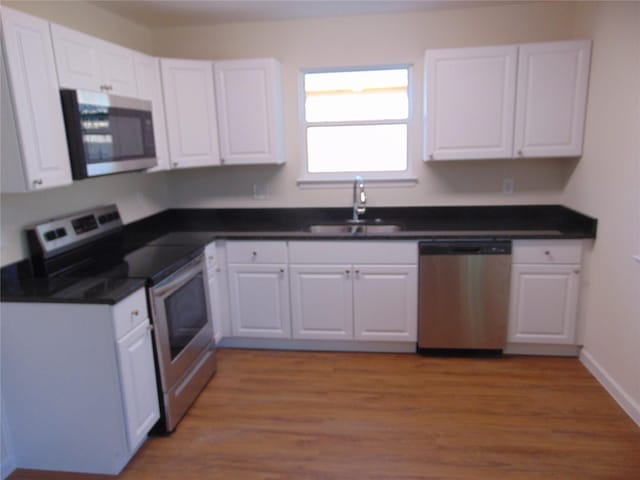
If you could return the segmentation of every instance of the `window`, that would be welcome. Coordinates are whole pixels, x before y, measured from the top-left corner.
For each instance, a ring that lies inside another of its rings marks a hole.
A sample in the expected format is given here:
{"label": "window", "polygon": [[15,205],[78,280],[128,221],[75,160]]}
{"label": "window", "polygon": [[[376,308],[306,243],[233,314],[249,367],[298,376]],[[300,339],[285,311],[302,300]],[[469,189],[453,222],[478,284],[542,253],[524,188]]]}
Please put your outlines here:
{"label": "window", "polygon": [[409,67],[382,68],[357,69],[326,71],[308,71],[303,74],[304,100],[304,113],[303,122],[306,153],[306,166],[302,181],[309,180],[352,180],[357,173],[369,179],[400,179],[409,177],[407,145],[407,135],[409,115]]}

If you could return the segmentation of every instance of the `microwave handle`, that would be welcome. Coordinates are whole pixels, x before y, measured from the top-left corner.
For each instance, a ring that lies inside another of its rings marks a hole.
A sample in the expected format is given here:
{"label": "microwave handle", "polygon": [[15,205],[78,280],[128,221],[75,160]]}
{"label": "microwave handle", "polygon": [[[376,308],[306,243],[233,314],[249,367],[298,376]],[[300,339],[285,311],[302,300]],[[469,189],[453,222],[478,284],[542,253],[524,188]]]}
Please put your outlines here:
{"label": "microwave handle", "polygon": [[151,287],[151,292],[154,297],[162,297],[166,294],[176,289],[187,281],[191,277],[192,277],[199,272],[204,272],[202,265],[203,262],[202,255],[177,272],[173,274],[167,279],[168,283],[162,283],[155,287]]}

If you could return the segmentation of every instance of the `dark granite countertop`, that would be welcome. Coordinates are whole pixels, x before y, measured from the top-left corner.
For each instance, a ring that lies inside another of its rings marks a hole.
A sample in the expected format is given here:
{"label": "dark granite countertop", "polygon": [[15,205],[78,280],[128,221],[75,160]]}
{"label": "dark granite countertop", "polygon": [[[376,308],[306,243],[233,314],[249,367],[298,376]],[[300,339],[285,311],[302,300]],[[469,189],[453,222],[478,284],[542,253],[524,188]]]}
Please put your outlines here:
{"label": "dark granite countertop", "polygon": [[392,232],[372,232],[367,230],[335,232],[323,231],[319,233],[310,233],[309,228],[314,225],[344,225],[351,217],[351,208],[285,208],[263,209],[171,209],[126,226],[126,240],[135,246],[170,232],[210,232],[212,237],[224,239],[344,240],[383,239],[427,240],[442,238],[555,239],[596,238],[597,220],[559,205],[529,206],[412,207],[370,207],[362,218],[368,225],[398,225],[401,230]]}
{"label": "dark granite countertop", "polygon": [[[576,239],[596,238],[597,220],[559,205],[525,206],[415,207],[369,207],[362,219],[369,225],[398,225],[401,230],[394,232],[351,231],[311,233],[308,228],[313,225],[344,225],[351,217],[351,208],[209,209],[170,209],[127,225],[124,230],[124,250],[131,251],[150,244],[166,245],[183,244],[203,246],[215,239],[344,240],[424,240],[480,238],[487,239]],[[145,284],[144,279],[66,278],[51,279],[34,278],[28,259],[2,268],[1,301],[6,302],[37,302],[115,304]]]}

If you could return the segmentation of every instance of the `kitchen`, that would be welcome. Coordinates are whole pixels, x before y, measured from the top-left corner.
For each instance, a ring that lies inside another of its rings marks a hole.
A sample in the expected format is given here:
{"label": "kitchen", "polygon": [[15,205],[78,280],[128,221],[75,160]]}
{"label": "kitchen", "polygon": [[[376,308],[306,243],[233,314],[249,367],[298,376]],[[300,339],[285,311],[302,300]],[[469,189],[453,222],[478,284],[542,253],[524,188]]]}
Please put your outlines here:
{"label": "kitchen", "polygon": [[[286,163],[280,166],[244,166],[180,170],[147,174],[129,174],[79,181],[70,186],[26,194],[2,194],[2,264],[12,263],[28,256],[22,233],[26,225],[90,206],[116,202],[126,224],[170,208],[348,207],[351,203],[351,186],[314,188],[299,185],[300,165],[298,71],[309,68],[361,65],[413,64],[414,95],[411,103],[416,114],[408,127],[416,185],[368,187],[368,206],[413,206],[562,204],[599,220],[597,240],[584,256],[577,337],[599,378],[638,423],[638,403],[640,399],[638,304],[639,267],[631,258],[640,252],[638,136],[638,5],[630,4],[522,3],[356,17],[324,18],[212,25],[144,27],[104,10],[90,2],[3,2],[12,7],[54,22],[152,55],[209,60],[274,57],[281,61]],[[422,66],[425,49],[493,45],[576,39],[592,39],[593,47],[584,150],[582,158],[498,160],[445,164],[421,163]],[[503,178],[514,179],[514,194],[502,194]],[[264,198],[254,198],[254,185],[263,186]]]}

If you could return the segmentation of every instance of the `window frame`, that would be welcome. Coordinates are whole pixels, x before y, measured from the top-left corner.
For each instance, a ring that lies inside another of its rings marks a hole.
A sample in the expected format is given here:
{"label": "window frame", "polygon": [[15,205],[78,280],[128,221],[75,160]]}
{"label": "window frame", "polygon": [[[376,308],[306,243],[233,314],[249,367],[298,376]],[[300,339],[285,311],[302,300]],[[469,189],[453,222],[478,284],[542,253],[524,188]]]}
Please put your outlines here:
{"label": "window frame", "polygon": [[[384,183],[386,187],[392,185],[403,186],[412,186],[418,182],[413,172],[411,135],[414,111],[413,102],[414,81],[413,80],[413,64],[403,63],[396,64],[309,68],[300,70],[298,78],[299,106],[299,119],[301,150],[301,174],[297,182],[299,186],[330,186],[344,184],[350,185],[356,175],[363,176],[367,182]],[[306,106],[305,75],[315,73],[352,72],[363,71],[389,70],[406,69],[408,77],[407,93],[408,105],[407,119],[319,122],[306,122]],[[407,163],[406,169],[402,171],[363,172],[327,172],[315,173],[309,172],[308,161],[307,128],[321,125],[339,126],[362,125],[391,125],[389,124],[406,125],[406,141]]]}

